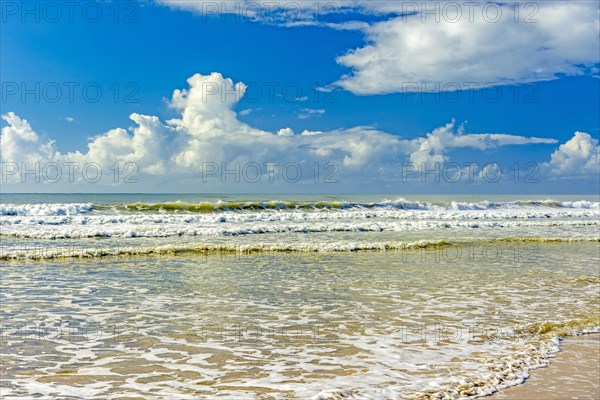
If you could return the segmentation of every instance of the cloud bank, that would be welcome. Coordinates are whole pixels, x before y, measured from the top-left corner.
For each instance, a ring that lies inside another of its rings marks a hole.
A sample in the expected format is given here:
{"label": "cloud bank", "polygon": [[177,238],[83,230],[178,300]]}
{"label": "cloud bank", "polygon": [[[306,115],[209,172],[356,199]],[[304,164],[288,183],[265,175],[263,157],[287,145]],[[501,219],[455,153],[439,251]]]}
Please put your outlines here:
{"label": "cloud bank", "polygon": [[[297,134],[287,126],[273,132],[258,129],[239,120],[235,108],[244,94],[246,86],[240,82],[236,83],[218,73],[207,75],[196,74],[188,79],[189,88],[174,91],[169,105],[180,115],[163,123],[158,117],[134,113],[129,117],[135,124],[131,129],[115,128],[92,139],[84,152],[60,153],[56,143],[37,134],[27,121],[11,112],[1,116],[6,123],[0,138],[0,159],[4,165],[8,163],[46,163],[51,162],[87,164],[94,163],[107,171],[116,163],[134,163],[139,170],[140,182],[181,182],[207,174],[207,164],[230,167],[236,164],[243,165],[251,164],[264,168],[281,169],[285,163],[296,163],[305,174],[301,181],[313,182],[313,175],[308,173],[315,164],[322,166],[334,164],[339,171],[339,183],[351,189],[361,182],[376,184],[397,177],[404,164],[412,162],[419,168],[451,161],[451,152],[456,149],[470,149],[482,151],[503,146],[555,144],[555,139],[531,137],[498,133],[465,133],[463,127],[451,122],[423,136],[409,139],[381,131],[369,126],[361,126],[324,132],[306,130]],[[598,174],[599,142],[586,133],[577,132],[574,137],[555,151],[544,168],[547,174],[555,176]],[[5,169],[2,179],[9,183],[19,182],[20,174],[7,174]],[[104,183],[113,184],[108,178]],[[212,177],[218,180],[222,175]]]}

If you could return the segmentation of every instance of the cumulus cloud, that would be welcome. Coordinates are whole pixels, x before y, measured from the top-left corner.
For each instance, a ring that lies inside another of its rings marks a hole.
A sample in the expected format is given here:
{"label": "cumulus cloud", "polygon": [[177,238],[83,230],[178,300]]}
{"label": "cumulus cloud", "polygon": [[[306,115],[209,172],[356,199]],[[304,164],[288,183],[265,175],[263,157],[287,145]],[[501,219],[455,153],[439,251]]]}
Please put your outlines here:
{"label": "cumulus cloud", "polygon": [[[338,57],[337,62],[352,69],[352,73],[342,77],[336,84],[356,94],[373,94],[412,91],[440,91],[458,88],[467,89],[499,84],[525,83],[555,79],[559,74],[580,75],[600,62],[599,21],[597,4],[593,2],[552,2],[536,2],[530,10],[525,11],[522,4],[516,8],[521,11],[517,18],[512,3],[496,4],[485,11],[483,3],[473,9],[472,17],[462,8],[462,16],[456,20],[456,12],[440,8],[432,14],[423,13],[421,7],[413,16],[401,16],[373,24],[364,29],[367,44]],[[444,2],[435,2],[430,8],[440,7]],[[524,21],[532,14],[531,22]],[[498,11],[501,17],[496,21]]]}
{"label": "cumulus cloud", "polygon": [[0,138],[0,160],[5,161],[15,161],[17,160],[25,162],[33,163],[54,158],[57,155],[53,140],[43,140],[31,127],[28,121],[21,118],[12,112],[9,112],[1,117],[8,125],[3,128]]}
{"label": "cumulus cloud", "polygon": [[[256,128],[238,120],[235,108],[244,94],[245,84],[236,83],[218,73],[206,75],[196,74],[188,79],[189,88],[174,91],[170,103],[180,116],[163,122],[158,117],[134,113],[129,117],[135,125],[131,129],[116,128],[91,139],[85,152],[59,153],[53,141],[41,138],[25,120],[10,112],[2,117],[7,123],[0,137],[1,161],[14,163],[54,161],[84,164],[94,163],[107,170],[116,163],[134,163],[149,183],[152,177],[173,182],[192,176],[198,177],[208,163],[232,165],[236,163],[281,164],[292,162],[302,165],[335,163],[340,168],[340,174],[355,182],[360,179],[376,182],[398,172],[402,163],[410,161],[419,164],[437,162],[448,162],[452,149],[467,148],[482,150],[507,145],[552,144],[557,140],[497,133],[467,133],[453,121],[421,137],[407,139],[381,131],[368,125],[330,131],[313,131],[305,130],[298,134],[288,127],[271,132]],[[553,155],[548,168],[559,173],[581,169],[589,172],[598,160],[598,143],[587,134],[577,133],[573,139],[560,147]]]}
{"label": "cumulus cloud", "polygon": [[569,177],[585,175],[595,176],[596,178],[600,177],[600,148],[598,140],[594,139],[588,133],[580,132],[576,132],[570,140],[563,144],[552,154],[549,162],[543,164],[542,169],[548,175],[560,177]]}
{"label": "cumulus cloud", "polygon": [[280,136],[292,136],[294,135],[294,131],[291,128],[287,127],[288,128],[283,128],[277,131],[277,135]]}

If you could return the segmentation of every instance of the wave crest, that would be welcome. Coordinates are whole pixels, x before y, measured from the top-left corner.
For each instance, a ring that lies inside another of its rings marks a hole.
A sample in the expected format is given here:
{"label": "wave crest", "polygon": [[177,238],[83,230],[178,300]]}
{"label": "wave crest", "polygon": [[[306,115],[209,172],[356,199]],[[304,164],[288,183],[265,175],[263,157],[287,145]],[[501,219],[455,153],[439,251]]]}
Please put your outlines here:
{"label": "wave crest", "polygon": [[315,210],[313,211],[343,210],[385,209],[404,210],[427,210],[442,211],[446,210],[459,211],[521,208],[526,209],[553,208],[588,209],[600,209],[600,202],[595,202],[583,200],[579,201],[529,200],[522,200],[503,202],[482,201],[478,202],[431,202],[409,201],[401,198],[396,200],[387,200],[379,202],[366,203],[342,201],[231,201],[201,202],[195,203],[178,201],[172,202],[152,203],[138,202],[134,203],[109,205],[105,204],[77,203],[9,204],[0,204],[0,215],[9,216],[52,216],[85,214],[93,211],[102,212],[151,212],[174,213],[210,213],[243,211]]}

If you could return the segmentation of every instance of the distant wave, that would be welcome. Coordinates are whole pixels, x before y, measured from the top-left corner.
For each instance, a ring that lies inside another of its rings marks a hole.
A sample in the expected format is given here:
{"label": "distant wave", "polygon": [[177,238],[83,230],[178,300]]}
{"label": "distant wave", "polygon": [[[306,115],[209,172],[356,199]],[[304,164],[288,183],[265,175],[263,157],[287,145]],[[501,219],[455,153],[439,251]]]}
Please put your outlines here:
{"label": "distant wave", "polygon": [[83,214],[93,211],[94,205],[90,203],[68,203],[64,204],[58,203],[43,203],[41,204],[0,204],[0,215],[5,216],[51,216],[72,215]]}
{"label": "distant wave", "polygon": [[600,202],[582,201],[526,200],[503,202],[482,201],[478,202],[430,202],[408,201],[404,199],[398,199],[371,203],[321,201],[317,202],[282,201],[267,201],[263,202],[249,201],[224,201],[192,203],[188,202],[138,203],[109,205],[85,203],[74,203],[14,204],[0,204],[0,216],[53,216],[86,214],[93,211],[102,212],[118,212],[192,213],[212,213],[237,211],[286,210],[358,210],[381,209],[404,210],[427,210],[440,211],[449,210],[458,211],[504,209],[537,209],[541,208],[600,209]]}
{"label": "distant wave", "polygon": [[93,247],[85,245],[38,249],[21,249],[17,247],[9,249],[0,248],[0,259],[4,260],[74,258],[89,258],[119,256],[141,256],[191,254],[237,254],[290,253],[336,253],[382,251],[396,251],[453,247],[461,247],[475,245],[483,246],[504,243],[558,243],[581,242],[600,242],[600,237],[589,238],[533,237],[507,237],[509,238],[464,240],[430,240],[379,242],[339,242],[317,243],[264,243],[242,244],[229,243],[223,244],[193,244],[146,246],[142,245],[134,246]]}

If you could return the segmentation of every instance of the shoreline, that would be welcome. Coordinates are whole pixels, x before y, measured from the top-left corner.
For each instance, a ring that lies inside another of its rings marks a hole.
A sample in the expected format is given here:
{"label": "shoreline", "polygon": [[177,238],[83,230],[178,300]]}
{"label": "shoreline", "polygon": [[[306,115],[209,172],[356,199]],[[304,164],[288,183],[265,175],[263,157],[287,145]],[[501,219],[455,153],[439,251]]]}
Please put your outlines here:
{"label": "shoreline", "polygon": [[521,384],[500,390],[489,397],[494,400],[564,400],[567,395],[569,399],[592,400],[600,399],[600,353],[600,333],[591,333],[575,336],[568,336],[564,338],[559,351],[551,355],[549,365],[545,367],[531,370],[529,378]]}

